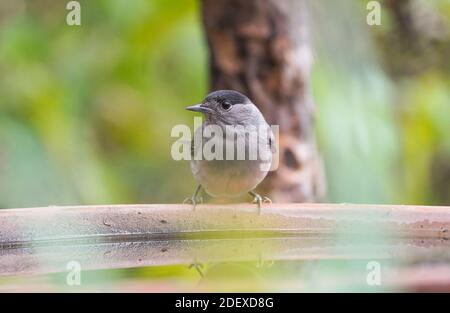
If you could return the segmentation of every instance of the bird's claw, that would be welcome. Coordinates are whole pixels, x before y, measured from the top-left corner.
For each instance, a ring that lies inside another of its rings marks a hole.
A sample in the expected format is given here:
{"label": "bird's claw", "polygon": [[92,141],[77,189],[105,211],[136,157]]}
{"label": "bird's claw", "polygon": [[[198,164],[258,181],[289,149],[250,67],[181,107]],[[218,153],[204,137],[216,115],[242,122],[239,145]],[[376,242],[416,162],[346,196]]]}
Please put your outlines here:
{"label": "bird's claw", "polygon": [[196,207],[198,203],[199,204],[203,203],[203,198],[201,197],[195,198],[197,197],[188,197],[184,199],[183,204],[191,204],[193,205],[193,209],[194,211]]}
{"label": "bird's claw", "polygon": [[203,267],[203,264],[197,261],[197,259],[194,259],[193,263],[192,263],[187,267],[190,269],[195,268],[201,277],[203,277],[204,276],[202,271]]}
{"label": "bird's claw", "polygon": [[263,203],[270,204],[272,203],[272,201],[269,197],[265,196],[263,196]]}
{"label": "bird's claw", "polygon": [[269,204],[272,203],[271,199],[266,196],[262,196],[252,191],[250,193],[254,198],[252,202],[257,204],[258,212],[259,216],[261,213],[261,208],[263,203]]}
{"label": "bird's claw", "polygon": [[264,261],[262,258],[257,261],[256,266],[258,268],[270,268],[274,265],[274,261],[272,260],[268,261]]}
{"label": "bird's claw", "polygon": [[252,203],[256,204],[261,205],[262,201],[263,203],[263,198],[259,195],[255,195],[253,200]]}
{"label": "bird's claw", "polygon": [[198,185],[193,195],[192,196],[185,199],[184,198],[183,204],[192,204],[193,206],[193,211],[195,211],[197,203],[203,203],[203,198],[198,196],[202,186],[200,185]]}
{"label": "bird's claw", "polygon": [[258,214],[259,216],[261,213],[261,207],[263,202],[263,198],[259,195],[257,193],[254,197],[253,201],[251,202],[257,204]]}

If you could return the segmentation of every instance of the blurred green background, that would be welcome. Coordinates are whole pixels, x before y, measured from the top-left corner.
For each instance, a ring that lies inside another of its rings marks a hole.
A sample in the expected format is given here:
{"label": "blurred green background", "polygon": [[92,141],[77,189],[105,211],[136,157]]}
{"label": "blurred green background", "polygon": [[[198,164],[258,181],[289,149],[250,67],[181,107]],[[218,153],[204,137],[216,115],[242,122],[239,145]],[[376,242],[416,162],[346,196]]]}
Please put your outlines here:
{"label": "blurred green background", "polygon": [[[208,70],[207,47],[203,37],[199,2],[195,0],[82,0],[81,26],[67,26],[65,0],[0,0],[0,208],[77,204],[148,203],[178,203],[193,192],[194,183],[188,162],[171,160],[170,148],[175,139],[169,136],[175,124],[193,124],[192,115],[183,108],[199,101],[208,91]],[[382,1],[382,25],[369,27],[366,22],[366,0],[317,0],[308,2],[315,61],[312,78],[313,93],[316,106],[316,133],[321,153],[325,162],[328,185],[328,202],[422,204],[450,204],[450,0],[408,0],[409,8],[392,9],[389,1]],[[307,290],[356,290],[353,284],[347,287],[345,280],[355,274],[358,290],[365,290],[366,260],[323,260],[315,262],[279,262],[272,268],[256,269],[254,264],[207,264],[206,282],[211,277],[243,278],[243,286],[232,284],[231,289],[255,290],[274,287],[272,277],[293,277]],[[108,290],[110,282],[123,277],[150,279],[157,282],[155,291],[173,290],[172,283],[184,289],[183,278],[190,284],[199,281],[199,274],[183,265],[83,272],[83,285],[104,283]],[[45,282],[65,285],[66,272],[45,278]],[[11,290],[14,286],[14,279],[3,278],[1,282]],[[33,285],[33,278],[25,277],[18,279]],[[38,279],[36,291],[46,287]],[[292,291],[292,286],[283,286],[280,290]],[[122,281],[121,290],[126,290],[127,284]],[[260,284],[263,275],[267,284]]]}
{"label": "blurred green background", "polygon": [[[207,47],[203,37],[199,3],[195,0],[166,1],[162,0],[112,0],[80,1],[82,9],[81,26],[66,26],[66,1],[46,0],[1,0],[0,5],[0,208],[75,204],[145,203],[177,203],[192,192],[194,183],[188,163],[172,161],[169,148],[175,139],[170,137],[170,129],[178,123],[193,125],[192,115],[184,110],[185,105],[196,103],[208,92]],[[365,22],[367,1],[311,1],[310,8],[315,60],[312,79],[316,111],[317,140],[326,166],[329,202],[428,204],[450,204],[450,4],[448,0],[413,1],[417,20],[402,26],[390,9],[383,5],[381,26],[368,26]]]}

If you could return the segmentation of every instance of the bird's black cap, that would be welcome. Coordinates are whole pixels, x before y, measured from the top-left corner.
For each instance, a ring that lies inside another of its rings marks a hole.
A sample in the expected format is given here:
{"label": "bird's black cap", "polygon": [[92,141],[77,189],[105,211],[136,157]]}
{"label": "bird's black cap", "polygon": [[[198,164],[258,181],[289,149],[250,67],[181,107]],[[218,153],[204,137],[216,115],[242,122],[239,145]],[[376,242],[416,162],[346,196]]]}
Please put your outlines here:
{"label": "bird's black cap", "polygon": [[227,101],[232,105],[237,104],[244,104],[251,103],[251,102],[248,97],[247,97],[241,93],[233,90],[217,90],[219,91],[210,92],[212,93],[208,94],[204,100],[204,104],[206,102],[212,101],[216,101],[220,103]]}

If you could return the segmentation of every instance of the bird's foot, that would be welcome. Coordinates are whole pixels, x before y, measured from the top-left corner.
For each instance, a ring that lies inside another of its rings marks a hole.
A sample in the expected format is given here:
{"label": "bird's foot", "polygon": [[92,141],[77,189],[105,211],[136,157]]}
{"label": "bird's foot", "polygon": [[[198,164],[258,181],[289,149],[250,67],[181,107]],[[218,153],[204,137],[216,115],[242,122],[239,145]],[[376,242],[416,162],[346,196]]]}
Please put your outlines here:
{"label": "bird's foot", "polygon": [[261,208],[263,203],[272,203],[271,199],[265,196],[262,196],[253,191],[252,191],[248,193],[254,197],[254,198],[252,202],[257,204],[258,211],[258,215],[262,214],[261,213]]}
{"label": "bird's foot", "polygon": [[201,189],[202,188],[201,185],[198,185],[194,193],[191,197],[186,198],[183,202],[183,204],[192,204],[193,206],[193,211],[195,211],[197,203],[203,203],[203,198],[198,196]]}
{"label": "bird's foot", "polygon": [[260,256],[256,263],[256,267],[259,268],[269,268],[273,266],[274,264],[274,260],[266,261]]}
{"label": "bird's foot", "polygon": [[193,262],[194,263],[192,263],[187,267],[190,269],[195,268],[201,277],[205,276],[204,275],[202,271],[203,267],[203,264],[199,262],[197,262],[199,261],[195,258]]}
{"label": "bird's foot", "polygon": [[272,201],[269,197],[265,196],[263,196],[263,203],[270,204],[272,203]]}
{"label": "bird's foot", "polygon": [[201,197],[196,197],[192,196],[194,197],[188,197],[184,199],[183,204],[192,204],[193,206],[193,211],[195,211],[197,204],[199,204],[203,203],[203,198]]}

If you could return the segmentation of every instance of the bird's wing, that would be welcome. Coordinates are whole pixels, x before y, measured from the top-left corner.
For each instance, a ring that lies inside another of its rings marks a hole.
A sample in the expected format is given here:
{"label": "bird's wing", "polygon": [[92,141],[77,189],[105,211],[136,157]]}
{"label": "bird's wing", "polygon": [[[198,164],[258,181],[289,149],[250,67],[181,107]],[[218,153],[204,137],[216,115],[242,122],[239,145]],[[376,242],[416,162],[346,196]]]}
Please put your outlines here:
{"label": "bird's wing", "polygon": [[279,162],[278,148],[277,139],[274,135],[271,129],[269,132],[268,142],[272,156],[271,161],[270,171],[274,171],[278,168]]}
{"label": "bird's wing", "polygon": [[277,152],[277,151],[275,139],[273,132],[270,129],[269,133],[268,142],[270,149],[273,155],[274,154]]}

